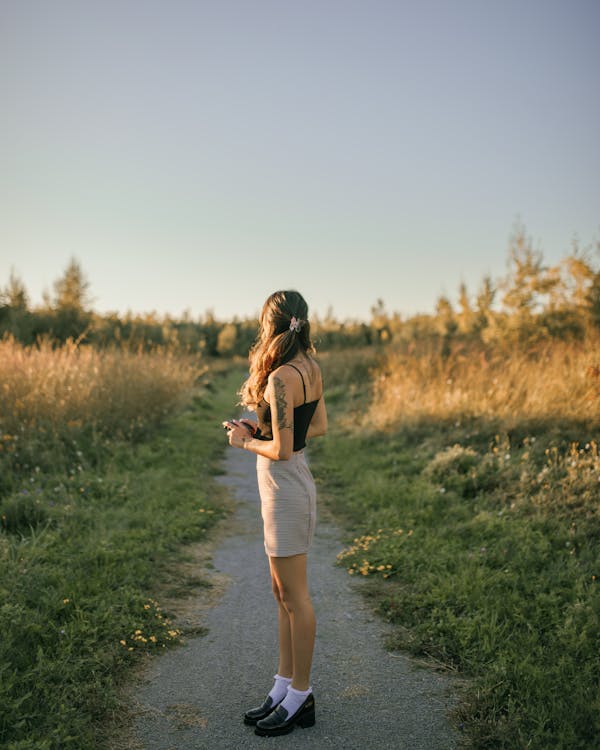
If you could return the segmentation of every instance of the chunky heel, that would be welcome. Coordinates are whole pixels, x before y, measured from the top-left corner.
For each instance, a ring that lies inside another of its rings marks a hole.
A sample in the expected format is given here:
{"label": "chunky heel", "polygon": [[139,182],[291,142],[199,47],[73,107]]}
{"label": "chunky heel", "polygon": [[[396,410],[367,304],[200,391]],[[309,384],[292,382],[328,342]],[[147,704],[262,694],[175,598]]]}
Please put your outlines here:
{"label": "chunky heel", "polygon": [[286,734],[292,731],[296,725],[305,728],[314,726],[315,722],[315,704],[314,697],[311,693],[297,711],[289,718],[287,712],[282,703],[278,706],[265,718],[257,721],[255,729],[255,734],[262,736],[274,736]]}
{"label": "chunky heel", "polygon": [[313,710],[308,712],[298,719],[297,724],[303,728],[314,727],[316,720],[314,708]]}

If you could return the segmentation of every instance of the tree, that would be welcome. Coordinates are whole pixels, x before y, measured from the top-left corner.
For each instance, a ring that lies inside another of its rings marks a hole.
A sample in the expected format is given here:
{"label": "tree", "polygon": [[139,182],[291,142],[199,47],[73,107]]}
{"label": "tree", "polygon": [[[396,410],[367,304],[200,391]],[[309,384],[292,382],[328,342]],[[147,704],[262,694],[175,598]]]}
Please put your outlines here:
{"label": "tree", "polygon": [[235,350],[237,341],[238,329],[234,323],[225,323],[219,332],[216,345],[217,353],[222,356],[229,356],[233,354]]}
{"label": "tree", "polygon": [[88,310],[91,303],[91,299],[89,295],[89,284],[78,261],[72,257],[62,277],[57,280],[54,284],[55,295],[53,307],[57,310],[68,310],[82,312]]}
{"label": "tree", "polygon": [[550,308],[559,310],[570,309],[585,315],[589,309],[589,293],[593,284],[595,272],[589,254],[589,250],[580,250],[576,238],[573,242],[573,251],[551,270],[557,278],[557,283],[551,291],[550,300]]}
{"label": "tree", "polygon": [[587,300],[589,307],[589,311],[590,317],[594,325],[600,329],[600,271],[595,273],[595,274],[587,296]]}
{"label": "tree", "polygon": [[476,296],[475,307],[475,318],[474,327],[478,332],[483,341],[488,341],[495,336],[496,332],[495,324],[495,314],[492,308],[495,298],[497,290],[490,276],[486,274],[482,281]]}
{"label": "tree", "polygon": [[23,282],[16,276],[15,271],[11,270],[8,284],[4,289],[0,289],[0,339],[5,333],[9,333],[22,342],[28,344],[33,342],[33,315],[28,309],[29,302],[27,293]]}
{"label": "tree", "polygon": [[495,297],[497,291],[490,276],[486,275],[483,279],[476,298],[476,308],[478,316],[482,316],[487,319],[492,311],[492,307]]}
{"label": "tree", "polygon": [[0,306],[10,307],[14,310],[26,310],[29,305],[28,296],[23,282],[18,278],[13,270],[11,270],[8,284],[5,289],[0,291]]}
{"label": "tree", "polygon": [[436,305],[436,320],[438,331],[443,334],[442,343],[441,354],[444,358],[448,357],[451,351],[451,342],[458,328],[453,308],[449,300],[445,295],[441,295],[438,299]]}
{"label": "tree", "polygon": [[456,329],[455,316],[453,308],[451,303],[447,296],[443,295],[440,295],[436,303],[436,316],[440,324],[440,328],[441,332],[445,332],[449,330],[449,328]]}
{"label": "tree", "polygon": [[531,242],[531,238],[527,237],[524,224],[517,222],[509,244],[509,269],[508,274],[503,284],[505,293],[502,301],[510,314],[515,317],[518,324],[530,318],[534,312],[538,310],[542,302],[541,297],[549,293],[556,284],[557,280],[554,274],[547,274],[547,269],[543,264],[543,256],[541,251],[534,251]]}
{"label": "tree", "polygon": [[377,340],[381,342],[388,341],[391,337],[391,332],[389,324],[389,316],[382,298],[378,298],[375,305],[371,306],[371,328],[374,330]]}
{"label": "tree", "polygon": [[573,239],[573,252],[548,271],[556,282],[550,291],[548,309],[542,314],[540,322],[553,337],[583,339],[588,328],[594,321],[592,294],[595,273],[587,251],[580,251],[576,239]]}
{"label": "tree", "polygon": [[473,309],[472,309],[466,284],[462,281],[459,287],[459,301],[458,324],[460,332],[468,334],[474,329],[475,317]]}
{"label": "tree", "polygon": [[53,333],[58,340],[63,341],[69,338],[79,339],[85,332],[91,321],[91,314],[89,310],[91,299],[89,295],[89,284],[78,261],[72,257],[62,277],[57,280],[54,284],[55,297],[52,303],[52,311],[54,318]]}

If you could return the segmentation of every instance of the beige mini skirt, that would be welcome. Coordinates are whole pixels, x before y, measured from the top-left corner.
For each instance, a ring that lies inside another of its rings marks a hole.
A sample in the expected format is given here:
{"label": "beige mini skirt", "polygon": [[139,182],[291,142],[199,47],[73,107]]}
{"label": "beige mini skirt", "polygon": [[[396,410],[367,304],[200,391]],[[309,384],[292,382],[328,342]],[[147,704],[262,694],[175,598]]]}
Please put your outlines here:
{"label": "beige mini skirt", "polygon": [[289,460],[276,461],[257,455],[257,474],[264,531],[264,541],[265,551],[268,556],[289,556],[307,552],[312,543],[316,521],[316,489],[313,476],[309,468],[303,450],[292,454]]}

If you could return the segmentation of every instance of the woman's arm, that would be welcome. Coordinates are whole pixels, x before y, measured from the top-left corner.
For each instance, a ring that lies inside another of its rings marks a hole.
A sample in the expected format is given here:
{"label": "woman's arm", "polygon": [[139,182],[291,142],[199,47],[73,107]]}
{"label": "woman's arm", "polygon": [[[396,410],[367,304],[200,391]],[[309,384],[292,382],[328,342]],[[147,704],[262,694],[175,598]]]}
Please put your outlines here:
{"label": "woman's arm", "polygon": [[270,375],[265,393],[271,409],[271,423],[273,440],[265,441],[249,437],[247,428],[240,426],[235,426],[229,433],[229,441],[232,446],[242,448],[274,460],[287,460],[292,456],[293,447],[293,372],[288,372],[289,368],[279,368]]}

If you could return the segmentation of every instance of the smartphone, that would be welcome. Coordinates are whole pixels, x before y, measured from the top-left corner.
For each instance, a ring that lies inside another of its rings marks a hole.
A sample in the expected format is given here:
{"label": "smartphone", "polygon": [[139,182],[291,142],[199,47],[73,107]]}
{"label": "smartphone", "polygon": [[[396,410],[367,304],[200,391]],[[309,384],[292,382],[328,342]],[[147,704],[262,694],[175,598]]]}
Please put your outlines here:
{"label": "smartphone", "polygon": [[[244,422],[239,422],[240,425],[246,427],[248,431],[249,431],[251,435],[254,435],[255,431],[248,423]],[[227,430],[230,429],[229,424],[229,423],[233,424],[234,423],[230,420],[226,420],[226,421],[222,423],[223,428]]]}

